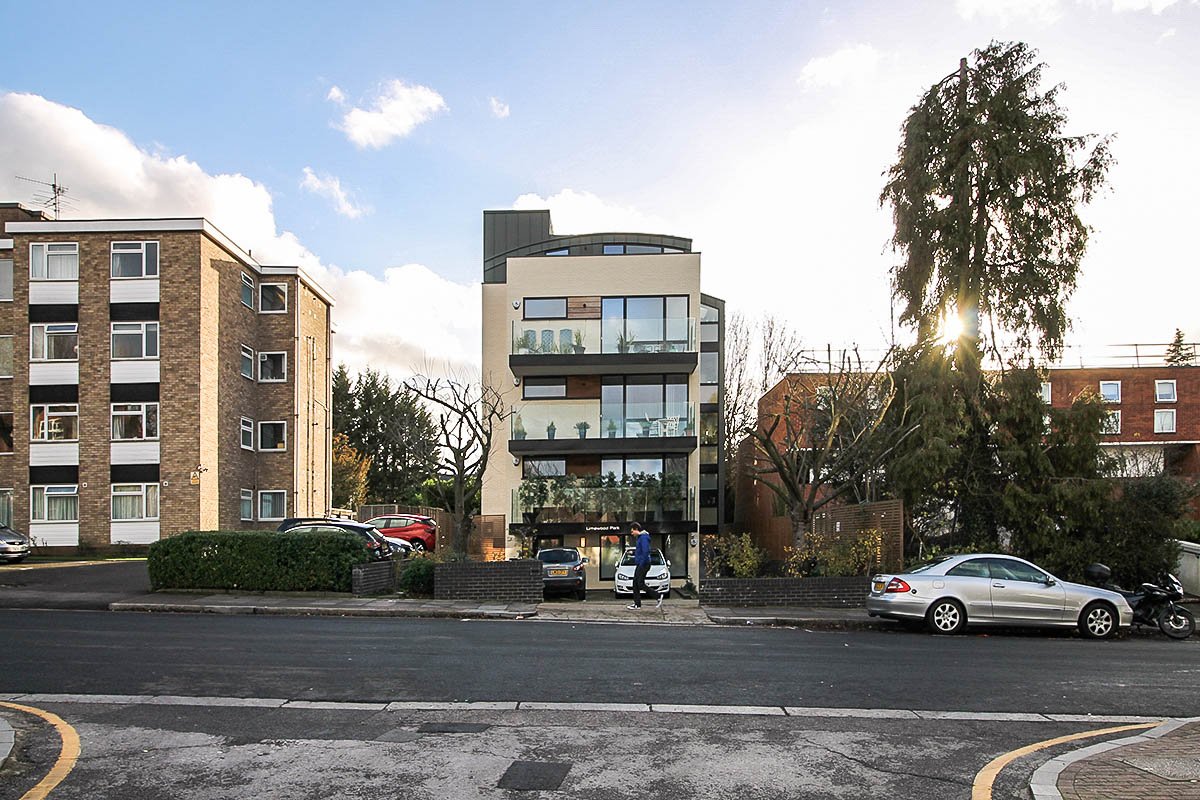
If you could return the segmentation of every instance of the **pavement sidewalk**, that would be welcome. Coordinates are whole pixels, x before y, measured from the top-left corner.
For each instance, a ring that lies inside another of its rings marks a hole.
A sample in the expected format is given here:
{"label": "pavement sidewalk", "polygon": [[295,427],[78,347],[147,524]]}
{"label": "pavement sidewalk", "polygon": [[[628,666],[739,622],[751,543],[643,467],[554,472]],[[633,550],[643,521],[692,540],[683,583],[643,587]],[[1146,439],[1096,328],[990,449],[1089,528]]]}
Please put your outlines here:
{"label": "pavement sidewalk", "polygon": [[1200,719],[1172,721],[1140,734],[1082,748],[1050,760],[1035,772],[1029,783],[1034,800],[1200,800]]}

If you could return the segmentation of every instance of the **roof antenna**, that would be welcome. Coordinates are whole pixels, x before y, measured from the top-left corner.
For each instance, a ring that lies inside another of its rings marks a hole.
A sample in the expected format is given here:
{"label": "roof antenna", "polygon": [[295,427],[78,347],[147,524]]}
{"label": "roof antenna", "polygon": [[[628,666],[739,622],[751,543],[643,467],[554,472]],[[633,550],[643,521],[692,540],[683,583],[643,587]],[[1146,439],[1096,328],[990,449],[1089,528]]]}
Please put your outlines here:
{"label": "roof antenna", "polygon": [[16,175],[17,179],[37,184],[48,188],[49,192],[41,191],[34,195],[34,202],[40,204],[41,208],[53,209],[54,220],[59,220],[61,213],[61,207],[64,203],[63,199],[69,190],[57,181],[57,174],[53,172],[53,177],[50,183]]}

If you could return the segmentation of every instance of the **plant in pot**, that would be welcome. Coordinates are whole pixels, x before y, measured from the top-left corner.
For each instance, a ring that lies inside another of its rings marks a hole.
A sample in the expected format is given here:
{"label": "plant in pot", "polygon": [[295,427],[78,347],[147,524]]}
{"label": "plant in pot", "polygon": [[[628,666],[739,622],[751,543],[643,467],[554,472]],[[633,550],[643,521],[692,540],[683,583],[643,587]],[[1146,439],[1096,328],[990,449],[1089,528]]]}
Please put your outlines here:
{"label": "plant in pot", "polygon": [[526,440],[527,432],[523,424],[522,418],[520,414],[515,414],[513,422],[513,435],[515,440]]}
{"label": "plant in pot", "polygon": [[578,330],[574,331],[573,346],[574,354],[579,355],[584,354],[585,348],[583,341],[582,332]]}
{"label": "plant in pot", "polygon": [[530,525],[534,524],[545,505],[549,496],[549,488],[547,478],[528,478],[521,483],[518,492],[518,496],[522,509],[523,517],[526,523]]}
{"label": "plant in pot", "polygon": [[616,438],[617,426],[615,420],[611,419],[608,422],[607,428],[608,438]]}
{"label": "plant in pot", "polygon": [[627,336],[624,332],[618,335],[617,344],[618,353],[625,354],[629,353],[637,338],[631,334]]}
{"label": "plant in pot", "polygon": [[556,433],[556,425],[552,420],[546,428],[547,438],[554,441]]}
{"label": "plant in pot", "polygon": [[573,520],[578,511],[579,501],[578,479],[570,475],[564,475],[553,478],[551,501],[560,514],[569,515]]}
{"label": "plant in pot", "polygon": [[579,439],[585,439],[587,435],[587,432],[590,428],[590,423],[586,421],[582,421],[575,424],[575,429],[577,430]]}
{"label": "plant in pot", "polygon": [[666,472],[662,477],[658,487],[660,501],[664,521],[679,521],[683,519],[683,507],[684,485],[683,476],[674,472]]}

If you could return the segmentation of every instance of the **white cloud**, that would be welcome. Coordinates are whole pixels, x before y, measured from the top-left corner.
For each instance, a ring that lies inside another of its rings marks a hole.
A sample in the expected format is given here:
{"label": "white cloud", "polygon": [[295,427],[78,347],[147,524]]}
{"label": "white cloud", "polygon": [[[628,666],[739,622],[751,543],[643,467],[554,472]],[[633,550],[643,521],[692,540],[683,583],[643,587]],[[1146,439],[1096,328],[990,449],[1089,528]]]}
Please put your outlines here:
{"label": "white cloud", "polygon": [[303,169],[304,177],[300,185],[303,189],[332,200],[337,213],[351,219],[355,219],[371,211],[370,207],[355,204],[347,193],[342,187],[338,178],[331,175],[323,175],[319,176],[308,166]]}
{"label": "white cloud", "polygon": [[[23,174],[33,177],[56,173],[71,189],[72,211],[63,217],[92,218],[204,216],[263,264],[303,266],[335,299],[334,361],[344,361],[353,373],[369,365],[401,379],[421,369],[426,362],[460,371],[478,365],[480,350],[480,292],[478,284],[459,284],[442,278],[424,266],[412,264],[386,269],[382,276],[325,264],[293,232],[279,230],[273,213],[271,193],[266,186],[240,174],[209,174],[185,156],[171,157],[139,148],[120,130],[94,122],[80,111],[31,94],[0,94],[0,163],[20,166]],[[15,181],[11,171],[0,172],[0,201],[28,199],[30,185]]]}
{"label": "white cloud", "polygon": [[861,82],[871,76],[876,70],[881,59],[881,53],[867,43],[842,48],[830,55],[812,59],[802,68],[798,81],[804,89],[813,89],[835,87]]}
{"label": "white cloud", "polygon": [[1113,11],[1117,13],[1128,12],[1135,12],[1149,10],[1154,14],[1160,14],[1167,8],[1176,4],[1177,0],[1112,0],[1112,5]]}
{"label": "white cloud", "polygon": [[960,16],[970,21],[977,16],[987,18],[999,19],[1003,24],[1016,19],[1026,19],[1043,24],[1051,24],[1063,16],[1063,5],[1062,0],[956,0],[955,5]]}
{"label": "white cloud", "polygon": [[1158,37],[1158,41],[1165,41],[1175,36],[1177,32],[1176,28],[1173,27],[1166,30]]}
{"label": "white cloud", "polygon": [[[379,95],[372,100],[371,110],[354,107],[345,113],[340,123],[334,126],[345,133],[350,141],[360,148],[382,148],[396,139],[408,136],[416,126],[449,109],[442,96],[432,89],[419,85],[409,85],[400,80],[394,79],[382,85]],[[344,99],[343,93],[338,89],[336,100],[331,89],[329,99],[341,103]]]}
{"label": "white cloud", "polygon": [[517,210],[550,209],[555,234],[559,235],[582,233],[615,232],[667,233],[675,235],[682,235],[673,230],[661,219],[642,212],[632,207],[618,205],[604,200],[592,193],[565,188],[556,194],[545,198],[535,193],[522,194],[514,201],[512,208]]}
{"label": "white cloud", "polygon": [[497,118],[502,119],[510,116],[510,106],[502,101],[495,97],[489,97],[489,103],[492,114]]}
{"label": "white cloud", "polygon": [[343,104],[345,101],[345,96],[343,91],[338,86],[334,85],[330,89],[326,97],[327,100],[338,104]]}

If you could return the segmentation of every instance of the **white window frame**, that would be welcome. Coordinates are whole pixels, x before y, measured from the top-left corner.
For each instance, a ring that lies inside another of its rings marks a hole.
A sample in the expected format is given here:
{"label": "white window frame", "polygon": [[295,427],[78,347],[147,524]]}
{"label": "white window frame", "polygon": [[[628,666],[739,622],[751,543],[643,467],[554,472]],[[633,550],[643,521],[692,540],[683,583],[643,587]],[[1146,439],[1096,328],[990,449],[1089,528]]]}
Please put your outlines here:
{"label": "white window frame", "polygon": [[[110,357],[112,361],[160,360],[161,351],[160,322],[110,322]],[[142,355],[136,356],[118,357],[115,353],[115,343],[113,339],[118,334],[117,329],[120,325],[130,329],[122,331],[121,335],[129,336],[135,332],[131,329],[136,327],[140,333]],[[147,355],[147,335],[151,325],[154,329],[154,341],[156,351],[154,355]]]}
{"label": "white window frame", "polygon": [[[1104,402],[1117,404],[1121,402],[1121,381],[1118,380],[1114,381],[1100,381],[1099,384],[1100,397]],[[1111,399],[1105,396],[1105,386],[1116,387],[1115,399]]]}
{"label": "white window frame", "polygon": [[[1155,380],[1155,403],[1173,403],[1177,402],[1177,391],[1176,382],[1173,378],[1169,380]],[[1169,386],[1169,397],[1165,397],[1163,390]]]}
{"label": "white window frame", "polygon": [[[239,516],[240,521],[253,521],[255,509],[254,504],[255,499],[253,490],[249,489],[240,489]],[[249,505],[249,515],[246,514],[247,502]]]}
{"label": "white window frame", "polygon": [[[160,407],[158,402],[145,402],[141,403],[110,403],[110,431],[111,441],[116,442],[141,441],[155,441],[159,439],[159,429],[161,425]],[[149,407],[153,406],[156,411],[154,417],[156,421],[156,431],[154,436],[146,436],[131,438],[118,438],[114,435],[113,424],[117,416],[137,416],[139,412],[132,410],[117,411],[117,406],[128,407],[140,407],[140,414],[142,421],[142,427],[143,435],[148,430],[147,415]]]}
{"label": "white window frame", "polygon": [[[239,373],[244,377],[252,381],[255,379],[255,373],[256,353],[254,349],[246,345],[242,344],[240,347],[240,355],[241,361],[239,365]],[[244,369],[246,366],[246,359],[249,359],[249,375]]]}
{"label": "white window frame", "polygon": [[0,457],[13,455],[15,448],[15,412],[7,411],[0,411],[0,416],[6,415],[12,418],[12,422],[10,434],[13,438],[13,447],[7,452],[0,452]]}
{"label": "white window frame", "polygon": [[[255,424],[254,419],[242,416],[239,425],[239,441],[242,449],[253,451],[255,440]],[[246,440],[247,433],[249,436],[249,445],[247,445]]]}
{"label": "white window frame", "polygon": [[[30,442],[78,442],[79,418],[79,403],[45,403],[43,404],[34,404],[30,406]],[[53,439],[46,437],[51,417],[51,408],[74,408],[74,412],[66,411],[54,412],[53,417],[74,417],[76,421],[76,438],[70,439]],[[35,430],[35,417],[38,409],[46,409],[42,421],[41,430]]]}
{"label": "white window frame", "polygon": [[[79,523],[78,484],[40,484],[30,486],[30,522],[68,523]],[[48,509],[47,500],[52,496],[76,496],[76,511],[74,519],[49,520],[47,513]],[[39,505],[35,500],[35,496],[38,490],[42,490],[42,501]],[[35,515],[40,511],[40,516]]]}
{"label": "white window frame", "polygon": [[8,339],[10,352],[7,374],[0,374],[0,378],[13,378],[13,363],[15,359],[15,349],[14,336],[10,335],[0,335],[0,340]]}
{"label": "white window frame", "polygon": [[[259,521],[281,521],[287,517],[287,490],[258,490],[256,510]],[[279,494],[283,496],[282,505],[282,515],[275,517],[266,517],[262,516],[262,502],[263,496],[268,494]]]}
{"label": "white window frame", "polygon": [[1050,406],[1052,402],[1052,384],[1048,381],[1040,382],[1040,397],[1043,403]]}
{"label": "white window frame", "polygon": [[1117,435],[1121,433],[1121,410],[1107,411],[1102,424],[1100,433],[1103,435]]}
{"label": "white window frame", "polygon": [[[159,519],[161,500],[158,482],[151,483],[138,483],[112,484],[110,494],[110,520],[116,522],[155,521]],[[117,497],[133,497],[138,496],[141,501],[140,506],[141,516],[133,517],[116,517],[114,505]],[[148,514],[147,501],[153,489],[154,501],[154,515]],[[137,491],[118,491],[119,488],[135,487]]]}
{"label": "white window frame", "polygon": [[[289,300],[288,293],[288,283],[259,283],[258,288],[258,305],[260,314],[283,314],[287,313]],[[283,291],[283,309],[264,310],[262,300],[262,290],[267,287],[281,287]]]}
{"label": "white window frame", "polygon": [[[269,420],[257,422],[258,429],[257,434],[257,449],[259,452],[282,453],[287,451],[287,422],[284,420]],[[276,448],[262,448],[262,436],[263,426],[267,425],[282,425],[282,435],[280,439],[284,447]]]}
{"label": "white window frame", "polygon": [[[287,351],[260,351],[258,354],[258,383],[286,383],[288,374]],[[282,378],[274,378],[268,379],[262,377],[262,367],[269,357],[276,355],[282,356]]]}
{"label": "white window frame", "polygon": [[[1176,410],[1173,408],[1169,409],[1154,409],[1154,433],[1176,433]],[[1169,429],[1165,422],[1169,418]],[[1164,420],[1164,424],[1160,425],[1160,419]]]}
{"label": "white window frame", "polygon": [[[62,363],[78,361],[78,323],[32,323],[30,327],[30,361],[41,362],[55,362]],[[74,358],[52,359],[43,355],[49,351],[48,342],[48,337],[52,335],[61,335],[74,333],[76,339],[75,354]],[[40,335],[43,356],[37,358],[34,354],[34,345],[35,337]]]}
{"label": "white window frame", "polygon": [[[0,258],[0,272],[7,268],[8,277],[9,297],[0,296],[0,302],[13,302],[13,282],[14,260],[11,258]],[[0,281],[1,286],[4,281]]]}
{"label": "white window frame", "polygon": [[[157,279],[159,274],[160,244],[156,239],[147,241],[115,241],[110,244],[110,279],[115,280],[130,280],[152,278]],[[114,274],[116,262],[115,256],[119,253],[124,255],[133,254],[141,255],[141,274],[119,276]],[[147,245],[153,245],[153,273],[147,269],[147,258],[148,250]]]}
{"label": "white window frame", "polygon": [[11,526],[13,521],[12,517],[13,509],[14,490],[11,488],[0,488],[0,523]]}
{"label": "white window frame", "polygon": [[[30,281],[78,281],[79,267],[79,248],[77,242],[46,242],[42,243],[30,243]],[[50,247],[64,248],[68,247],[73,248],[73,252],[62,250],[55,254],[60,256],[71,254],[75,256],[75,277],[59,277],[51,278],[47,277],[49,270]],[[35,265],[40,262],[44,274],[40,275],[34,274]],[[34,255],[40,248],[42,255],[38,257]]]}
{"label": "white window frame", "polygon": [[[254,297],[257,291],[254,280],[247,273],[241,272],[241,284],[240,291],[242,304],[253,310],[254,308]],[[250,302],[247,303],[245,297],[245,289],[250,288]]]}

